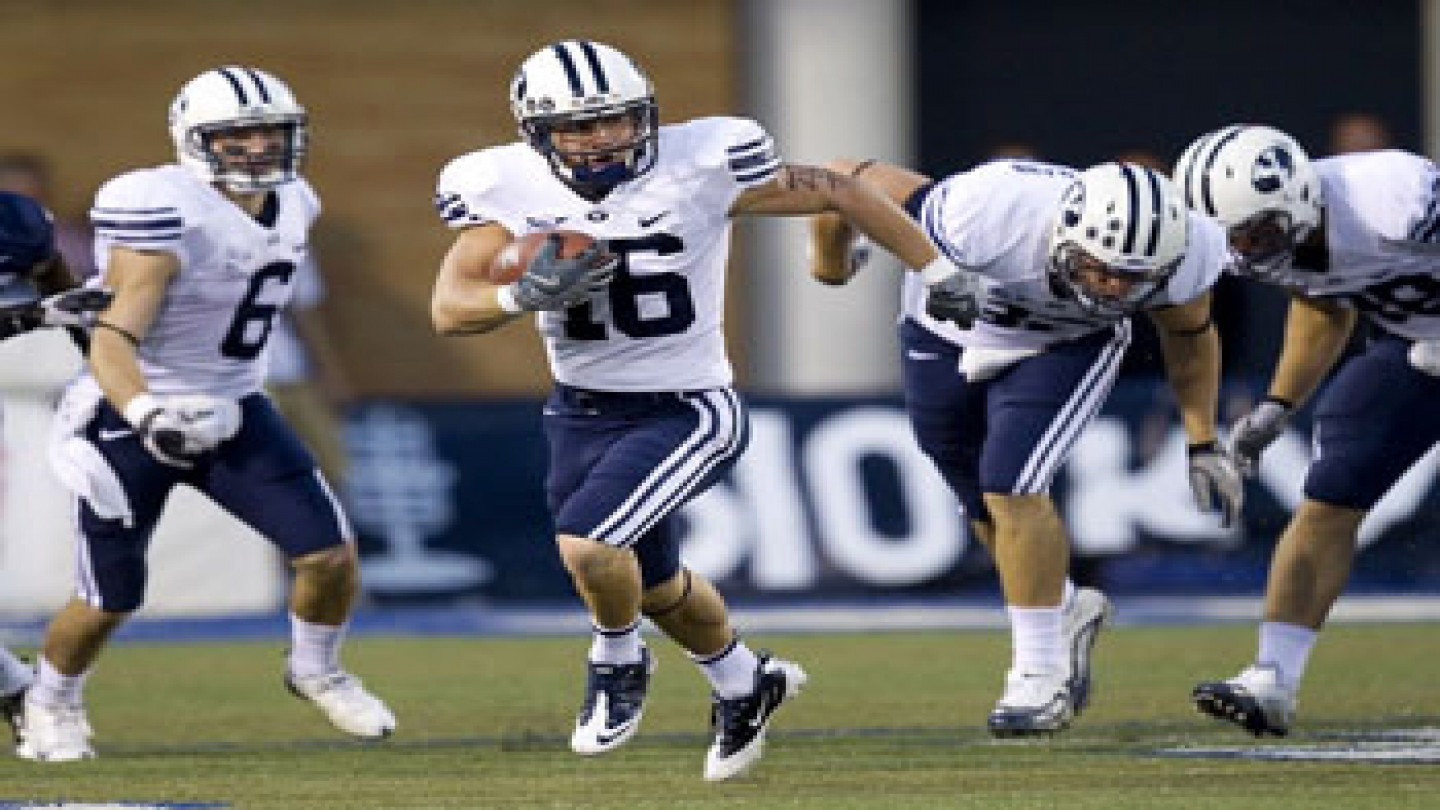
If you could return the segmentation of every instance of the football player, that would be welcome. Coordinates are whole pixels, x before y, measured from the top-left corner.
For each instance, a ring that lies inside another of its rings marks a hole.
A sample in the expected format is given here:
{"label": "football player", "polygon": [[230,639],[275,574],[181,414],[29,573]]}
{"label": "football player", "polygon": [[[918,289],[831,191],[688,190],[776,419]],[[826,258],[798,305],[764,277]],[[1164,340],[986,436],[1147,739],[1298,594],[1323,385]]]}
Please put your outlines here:
{"label": "football player", "polygon": [[[918,442],[962,503],[973,533],[990,551],[1000,575],[1012,632],[1012,659],[1003,694],[986,721],[992,734],[1008,738],[1061,731],[1086,707],[1091,689],[1089,652],[1111,609],[1103,592],[1068,582],[1069,545],[1048,488],[1082,431],[1100,410],[1114,382],[1131,336],[1130,316],[1145,311],[1156,326],[1189,443],[1189,477],[1201,508],[1221,508],[1227,525],[1241,505],[1240,477],[1216,442],[1215,410],[1219,376],[1219,343],[1210,317],[1210,289],[1227,259],[1223,232],[1214,221],[1188,211],[1177,189],[1162,175],[1137,165],[1110,162],[1083,171],[1026,160],[998,160],[938,181],[893,164],[844,160],[829,166],[873,185],[909,210],[952,261],[985,280],[977,295],[957,299],[943,288],[926,291],[906,276],[900,330],[906,403]],[[856,270],[854,232],[839,219],[826,214],[812,219],[812,274],[825,283],[844,284]]]}
{"label": "football player", "polygon": [[[439,176],[436,201],[441,218],[459,233],[441,265],[431,304],[436,331],[449,335],[488,332],[534,310],[556,382],[543,414],[550,447],[548,491],[560,555],[594,621],[586,694],[570,743],[575,753],[600,754],[624,744],[637,730],[654,661],[639,634],[642,613],[687,651],[713,687],[713,740],[703,769],[706,780],[730,779],[757,761],[772,713],[806,683],[798,664],[753,650],[735,634],[715,586],[681,564],[673,512],[732,465],[748,441],[748,417],[724,351],[721,321],[731,219],[742,216],[805,214],[835,209],[933,283],[963,289],[967,282],[896,205],[851,179],[814,167],[781,163],[769,134],[753,121],[728,116],[661,126],[650,81],[626,55],[597,41],[567,40],[544,47],[522,62],[509,97],[523,140],[459,156]],[[558,237],[538,252],[518,280],[501,286],[486,281],[487,266],[514,237],[557,227],[585,232],[600,241],[576,257],[560,257]]]}
{"label": "football player", "polygon": [[[52,218],[35,200],[20,194],[0,192],[0,290],[8,291],[24,286],[22,297],[32,299],[0,306],[0,340],[47,326],[68,327],[82,349],[86,339],[82,328],[93,322],[94,314],[108,305],[111,296],[105,290],[76,288],[76,281],[56,248]],[[18,721],[24,693],[33,679],[33,670],[4,648],[0,648],[0,712],[18,734]]]}
{"label": "football player", "polygon": [[86,676],[111,632],[144,602],[147,546],[170,491],[183,482],[199,491],[282,549],[295,572],[290,601],[292,635],[284,681],[294,694],[315,703],[336,727],[359,738],[383,738],[396,727],[391,711],[339,665],[340,645],[359,582],[352,530],[311,456],[261,392],[265,347],[276,313],[288,303],[296,265],[306,257],[307,234],[320,208],[315,192],[298,174],[307,146],[307,115],[285,84],[267,72],[229,65],[204,72],[184,85],[170,108],[169,124],[179,162],[122,174],[99,189],[92,211],[103,282],[114,289],[115,299],[96,322],[87,372],[66,391],[52,455],[60,479],[75,491],[79,549],[76,593],[48,626],[34,683],[24,700],[19,755],[34,760],[61,761],[94,757],[82,696]]}
{"label": "football player", "polygon": [[1265,397],[1233,426],[1228,447],[1245,473],[1254,474],[1261,456],[1336,365],[1360,316],[1372,327],[1363,350],[1339,366],[1327,388],[1316,397],[1314,416],[1315,458],[1304,478],[1304,499],[1276,545],[1269,574],[1257,653],[1252,665],[1228,680],[1198,684],[1192,695],[1199,710],[1238,724],[1257,736],[1286,734],[1293,718],[1299,686],[1319,631],[1347,581],[1360,523],[1372,507],[1440,438],[1434,403],[1440,400],[1440,172],[1431,160],[1399,150],[1371,151],[1310,161],[1302,147],[1289,135],[1266,126],[1235,125],[1201,136],[1183,154],[1174,173],[1192,207],[1217,218],[1227,228],[1239,275],[1286,288],[1291,294],[1283,345]]}

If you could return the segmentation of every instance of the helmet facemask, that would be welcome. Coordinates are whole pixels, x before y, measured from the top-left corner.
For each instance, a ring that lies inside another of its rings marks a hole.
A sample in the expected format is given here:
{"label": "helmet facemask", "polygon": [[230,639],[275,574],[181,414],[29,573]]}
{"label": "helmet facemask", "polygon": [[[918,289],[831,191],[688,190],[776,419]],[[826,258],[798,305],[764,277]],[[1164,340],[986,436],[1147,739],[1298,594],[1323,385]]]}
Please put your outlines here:
{"label": "helmet facemask", "polygon": [[1228,228],[1227,235],[1234,261],[1235,270],[1240,274],[1268,281],[1279,280],[1293,265],[1296,246],[1307,239],[1312,229],[1305,224],[1296,224],[1288,211],[1270,210],[1260,212],[1247,219]]}
{"label": "helmet facemask", "polygon": [[[1165,266],[1153,268],[1123,268],[1110,265],[1091,255],[1081,246],[1073,242],[1059,245],[1052,254],[1052,279],[1089,314],[1110,317],[1123,317],[1141,311],[1165,286],[1180,264],[1179,257]],[[1120,281],[1124,286],[1106,286],[1111,281]]]}
{"label": "helmet facemask", "polygon": [[[584,113],[528,117],[521,121],[520,128],[528,143],[545,157],[555,175],[587,198],[601,197],[619,184],[634,179],[649,170],[655,161],[658,135],[658,115],[653,99],[645,98],[631,103]],[[557,144],[556,133],[584,132],[586,127],[613,126],[626,119],[632,128],[631,136],[622,142],[596,149],[563,149]]]}
{"label": "helmet facemask", "polygon": [[[228,122],[193,127],[186,137],[186,149],[194,155],[196,160],[205,162],[212,182],[222,185],[236,193],[254,193],[265,191],[293,180],[298,176],[306,150],[307,131],[304,115],[296,116],[266,116],[253,122],[239,123]],[[282,134],[279,145],[257,154],[241,144],[233,143],[223,149],[215,144],[216,136],[258,128],[278,128]]]}

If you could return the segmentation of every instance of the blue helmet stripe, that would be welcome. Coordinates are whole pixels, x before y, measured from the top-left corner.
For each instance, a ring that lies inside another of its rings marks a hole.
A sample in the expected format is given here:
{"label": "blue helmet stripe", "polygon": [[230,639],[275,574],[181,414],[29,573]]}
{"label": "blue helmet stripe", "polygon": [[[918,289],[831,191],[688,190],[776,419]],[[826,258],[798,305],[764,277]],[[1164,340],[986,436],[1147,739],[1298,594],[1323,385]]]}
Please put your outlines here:
{"label": "blue helmet stripe", "polygon": [[228,68],[223,67],[216,69],[230,84],[235,92],[241,106],[249,105],[248,97],[241,82],[235,76],[231,74]]}
{"label": "blue helmet stripe", "polygon": [[1210,172],[1216,161],[1219,153],[1225,145],[1236,138],[1244,130],[1244,126],[1234,126],[1228,131],[1215,138],[1210,152],[1201,171],[1201,199],[1204,206],[1204,212],[1212,217],[1217,216],[1217,209],[1213,199],[1210,178]]}
{"label": "blue helmet stripe", "polygon": [[598,55],[592,42],[581,39],[578,44],[585,57],[587,62],[593,73],[597,88],[599,93],[608,93],[610,89],[608,80],[600,63]]}
{"label": "blue helmet stripe", "polygon": [[255,84],[259,92],[262,102],[268,104],[272,102],[271,97],[261,77],[252,69],[247,67],[240,68],[246,73]]}
{"label": "blue helmet stripe", "polygon": [[1133,253],[1138,223],[1139,192],[1136,178],[1132,167],[1126,164],[1119,164],[1119,168],[1124,176],[1127,184],[1127,193],[1129,217],[1123,249],[1123,253],[1129,255]]}
{"label": "blue helmet stripe", "polygon": [[726,147],[726,151],[732,155],[754,150],[766,145],[770,140],[769,136],[765,136],[743,144],[730,146]]}
{"label": "blue helmet stripe", "polygon": [[572,94],[577,97],[581,97],[585,95],[584,87],[578,70],[571,56],[562,43],[558,43],[551,48],[564,69],[571,88]]}
{"label": "blue helmet stripe", "polygon": [[1193,146],[1189,161],[1185,167],[1185,175],[1182,181],[1182,190],[1186,203],[1189,207],[1199,209],[1199,202],[1196,187],[1197,180],[1195,176],[1200,164],[1202,155],[1216,136],[1212,133],[1201,137]]}
{"label": "blue helmet stripe", "polygon": [[1163,216],[1160,183],[1154,171],[1142,167],[1150,186],[1151,206],[1151,229],[1146,251],[1146,256],[1154,256],[1157,251]]}

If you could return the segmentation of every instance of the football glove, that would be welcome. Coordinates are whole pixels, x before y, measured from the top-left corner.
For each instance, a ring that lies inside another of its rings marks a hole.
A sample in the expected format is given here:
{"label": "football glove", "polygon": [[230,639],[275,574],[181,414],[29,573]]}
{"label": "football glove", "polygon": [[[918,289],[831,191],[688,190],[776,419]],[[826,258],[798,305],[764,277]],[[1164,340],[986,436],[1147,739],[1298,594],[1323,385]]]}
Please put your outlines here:
{"label": "football glove", "polygon": [[1231,429],[1228,450],[1242,474],[1249,476],[1255,475],[1261,454],[1284,430],[1293,412],[1293,408],[1289,403],[1277,398],[1267,396],[1252,410],[1238,420]]}
{"label": "football glove", "polygon": [[51,295],[37,302],[43,313],[42,325],[47,326],[74,327],[92,327],[99,313],[107,308],[113,299],[113,292],[105,288],[78,287]]}
{"label": "football glove", "polygon": [[186,470],[192,469],[206,454],[237,433],[241,422],[240,405],[231,399],[206,395],[179,395],[160,397],[146,392],[132,398],[125,408],[125,418],[135,429],[147,451],[160,463]]}
{"label": "football glove", "polygon": [[1187,445],[1189,481],[1198,507],[1201,511],[1218,511],[1221,515],[1221,525],[1228,528],[1233,525],[1240,513],[1243,502],[1243,489],[1242,478],[1234,460],[1222,450],[1217,442],[1210,441]]}
{"label": "football glove", "polygon": [[979,275],[959,268],[941,255],[920,271],[927,289],[926,313],[937,320],[953,322],[962,329],[971,329],[979,315],[986,296]]}
{"label": "football glove", "polygon": [[113,295],[108,289],[75,288],[29,302],[0,307],[0,340],[47,326],[62,327],[87,327],[93,325],[97,313],[108,307]]}
{"label": "football glove", "polygon": [[520,277],[509,285],[516,305],[523,311],[559,310],[574,306],[609,284],[619,263],[619,257],[609,252],[607,242],[599,240],[571,258],[560,258],[559,252],[563,243],[563,237],[552,235],[537,253]]}

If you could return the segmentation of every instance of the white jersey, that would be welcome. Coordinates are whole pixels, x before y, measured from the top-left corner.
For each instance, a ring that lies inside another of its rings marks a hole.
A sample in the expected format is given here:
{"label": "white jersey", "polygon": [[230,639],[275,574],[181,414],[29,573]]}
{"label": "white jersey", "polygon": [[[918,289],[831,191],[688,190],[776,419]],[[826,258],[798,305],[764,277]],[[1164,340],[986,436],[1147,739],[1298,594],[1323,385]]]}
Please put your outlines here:
{"label": "white jersey", "polygon": [[[1031,350],[1078,338],[1115,326],[1124,316],[1091,314],[1073,299],[1056,290],[1048,275],[1050,236],[1062,193],[1077,175],[1071,168],[1035,162],[1002,160],[988,163],[937,182],[925,197],[920,220],[930,237],[956,265],[981,276],[989,297],[979,320],[968,331],[925,314],[926,292],[918,274],[906,272],[900,317],[913,319],[932,332],[959,346]],[[1218,223],[1194,212],[1189,213],[1186,256],[1169,281],[1145,306],[1149,309],[1185,303],[1199,297],[1213,285],[1229,260],[1225,235]]]}
{"label": "white jersey", "polygon": [[1283,275],[1281,284],[1312,297],[1339,297],[1350,302],[1380,328],[1409,339],[1440,338],[1440,174],[1432,161],[1404,151],[1388,150],[1345,155],[1318,160],[1314,163],[1322,188],[1327,255],[1324,268],[1307,267],[1303,250],[1297,260],[1297,267]]}
{"label": "white jersey", "polygon": [[175,254],[181,269],[172,279],[151,328],[138,347],[139,365],[150,391],[161,394],[200,393],[237,398],[259,390],[264,378],[265,348],[276,314],[289,303],[295,269],[307,256],[307,234],[319,211],[319,201],[308,183],[300,179],[275,188],[276,216],[272,226],[264,225],[197,176],[176,164],[124,173],[101,187],[90,215],[95,228],[98,275],[92,284],[104,284],[110,246]]}
{"label": "white jersey", "polygon": [[558,228],[581,231],[608,241],[623,259],[609,288],[568,311],[539,312],[538,324],[556,381],[577,387],[613,391],[696,390],[730,385],[733,376],[723,343],[724,280],[730,239],[729,207],[743,190],[770,180],[780,166],[770,137],[755,121],[719,116],[660,127],[656,165],[635,180],[621,184],[598,203],[587,202],[553,175],[545,158],[523,142],[490,148],[458,157],[441,172],[435,200],[442,218],[453,229],[494,222],[518,237],[534,231]]}

